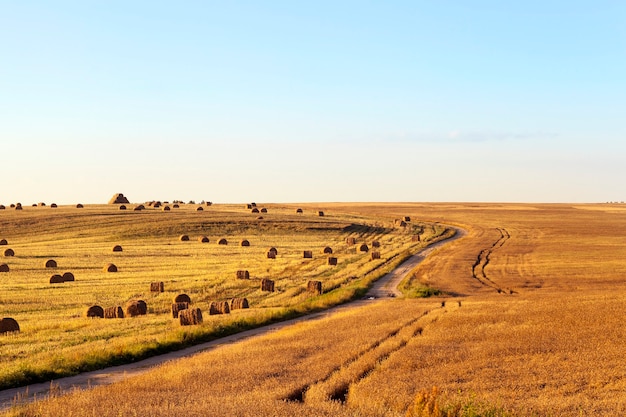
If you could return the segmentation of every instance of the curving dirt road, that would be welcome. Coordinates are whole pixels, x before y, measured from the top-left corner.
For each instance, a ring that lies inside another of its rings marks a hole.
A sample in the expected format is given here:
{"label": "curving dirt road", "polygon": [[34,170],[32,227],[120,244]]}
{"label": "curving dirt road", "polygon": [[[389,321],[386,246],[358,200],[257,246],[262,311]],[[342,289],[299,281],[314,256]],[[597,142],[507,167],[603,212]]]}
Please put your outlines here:
{"label": "curving dirt road", "polygon": [[253,329],[180,350],[152,357],[138,362],[106,368],[56,380],[0,391],[0,411],[6,410],[17,402],[26,402],[44,398],[52,393],[55,395],[75,389],[84,389],[101,385],[111,384],[143,373],[158,365],[220,346],[236,343],[241,340],[281,329],[297,322],[327,316],[339,310],[361,306],[377,298],[398,297],[402,295],[397,288],[406,275],[434,250],[443,245],[464,236],[467,232],[455,227],[456,232],[454,236],[431,245],[416,253],[392,271],[378,280],[368,292],[364,299],[355,301],[320,312],[311,314],[286,321]]}

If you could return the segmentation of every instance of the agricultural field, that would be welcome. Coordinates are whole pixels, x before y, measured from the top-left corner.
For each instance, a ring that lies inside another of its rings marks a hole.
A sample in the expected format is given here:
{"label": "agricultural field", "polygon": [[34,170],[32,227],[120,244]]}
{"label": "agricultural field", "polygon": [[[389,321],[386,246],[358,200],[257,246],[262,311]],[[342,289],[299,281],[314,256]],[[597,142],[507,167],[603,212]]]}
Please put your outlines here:
{"label": "agricultural field", "polygon": [[[618,204],[429,204],[408,203],[332,204],[324,206],[337,230],[317,242],[323,247],[334,236],[333,245],[354,256],[346,268],[360,268],[358,254],[345,247],[345,238],[356,233],[351,225],[368,224],[368,230],[388,230],[388,239],[398,239],[397,252],[418,250],[420,246],[406,247],[405,239],[416,231],[394,227],[394,219],[410,216],[412,227],[444,233],[449,225],[463,230],[463,236],[436,249],[411,272],[400,286],[407,296],[348,304],[326,315],[236,343],[225,344],[187,359],[177,360],[121,382],[14,407],[7,416],[200,416],[218,414],[245,416],[542,416],[626,416],[626,329],[623,324],[626,301],[626,206]],[[262,293],[256,301],[266,311],[285,307],[264,301]],[[265,230],[263,250],[274,244],[269,233]],[[293,208],[275,208],[284,211],[284,221],[293,216]],[[223,214],[233,219],[241,209],[234,207]],[[317,210],[311,205],[301,205],[305,214]],[[183,230],[172,231],[171,246]],[[354,281],[346,280],[335,291],[349,287]],[[262,266],[251,275],[265,276]],[[385,242],[385,233],[371,237]],[[253,236],[250,230],[236,238]],[[315,236],[326,233],[316,226]],[[343,276],[355,276],[361,273],[347,272]],[[299,305],[309,305],[304,296]]]}
{"label": "agricultural field", "polygon": [[[0,387],[7,388],[132,361],[344,302],[359,296],[370,282],[430,241],[435,241],[452,232],[445,227],[428,223],[410,222],[400,227],[393,217],[326,213],[322,217],[312,206],[296,214],[296,207],[275,205],[259,206],[260,213],[254,213],[245,205],[182,204],[168,211],[150,204],[144,204],[145,210],[136,211],[133,204],[120,211],[118,205],[59,206],[24,206],[22,210],[0,209],[0,240],[0,261],[9,271],[0,273],[0,316],[17,319],[21,332],[0,334]],[[203,314],[202,325],[182,327],[172,313],[173,298],[184,293],[191,299],[190,308],[199,308]],[[245,299],[249,308],[232,310],[229,314],[210,314],[211,304],[236,299]],[[125,312],[126,318],[101,319],[85,316],[93,305]],[[127,303],[141,299],[147,304],[147,314],[130,318]],[[322,286],[322,295],[307,291],[308,281],[319,281]],[[53,276],[61,276],[68,272],[73,275],[73,281],[51,283]],[[262,279],[273,281],[274,291],[262,291]],[[275,258],[268,257],[269,248],[275,248]],[[337,265],[329,265],[329,257],[337,258]],[[111,264],[115,265],[115,273],[105,269]],[[332,248],[332,254],[323,253],[325,248]],[[156,291],[151,291],[151,283],[157,283]],[[373,260],[373,251],[381,256]],[[381,247],[371,247],[377,241]]]}

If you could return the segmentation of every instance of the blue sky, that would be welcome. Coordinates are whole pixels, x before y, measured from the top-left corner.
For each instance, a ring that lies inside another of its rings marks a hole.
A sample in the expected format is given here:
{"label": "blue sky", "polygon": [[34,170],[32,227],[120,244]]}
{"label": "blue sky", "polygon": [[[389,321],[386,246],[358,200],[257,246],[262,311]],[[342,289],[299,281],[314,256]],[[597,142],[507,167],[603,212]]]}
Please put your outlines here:
{"label": "blue sky", "polygon": [[133,201],[189,199],[221,202],[394,201],[600,202],[625,200],[626,154],[626,3],[619,1],[448,1],[237,1],[175,2],[147,1],[0,1],[0,144],[3,178],[0,202],[105,203],[113,193],[122,192]]}

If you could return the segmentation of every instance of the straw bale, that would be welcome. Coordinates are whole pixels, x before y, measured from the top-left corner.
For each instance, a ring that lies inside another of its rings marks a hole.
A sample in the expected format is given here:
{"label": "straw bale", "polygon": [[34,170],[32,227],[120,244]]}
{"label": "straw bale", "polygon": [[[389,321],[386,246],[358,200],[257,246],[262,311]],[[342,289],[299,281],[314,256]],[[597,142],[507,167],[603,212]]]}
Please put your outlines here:
{"label": "straw bale", "polygon": [[204,210],[202,206],[198,206],[196,209],[196,211],[200,211],[199,212]]}
{"label": "straw bale", "polygon": [[412,236],[412,241],[415,242],[420,242],[421,240],[421,238],[419,234],[417,234]]}
{"label": "straw bale", "polygon": [[255,219],[259,220],[263,220],[265,218],[263,216],[259,216]]}
{"label": "straw bale", "polygon": [[242,239],[244,240],[241,240],[240,245],[243,246],[250,246],[250,242],[246,239]]}
{"label": "straw bale", "polygon": [[189,308],[189,303],[185,302],[179,302],[175,303],[172,303],[171,307],[172,315],[173,318],[178,318],[181,311]]}
{"label": "straw bale", "polygon": [[336,266],[338,261],[339,260],[335,257],[329,257],[328,260],[328,265]]}
{"label": "straw bale", "polygon": [[128,208],[124,205],[120,205],[119,208],[119,210],[125,210]]}
{"label": "straw bale", "polygon": [[411,220],[410,216],[404,216],[403,219],[403,221],[408,222],[412,221]]}
{"label": "straw bale", "polygon": [[4,256],[8,257],[10,256],[14,256],[15,254],[14,250],[10,248],[9,248],[4,251]]}
{"label": "straw bale", "polygon": [[356,243],[356,238],[352,237],[348,237],[346,240],[346,243],[349,245],[355,245]]}
{"label": "straw bale", "polygon": [[251,211],[251,213],[259,213],[259,209],[255,207],[255,209],[254,207]]}
{"label": "straw bale", "polygon": [[219,314],[230,314],[230,309],[229,302],[227,301],[221,301],[216,303],[218,311],[221,313]]}
{"label": "straw bale", "polygon": [[16,205],[15,208],[15,210],[23,210],[23,207],[20,205]]}
{"label": "straw bale", "polygon": [[274,292],[275,288],[275,284],[274,281],[266,278],[263,278],[261,282],[261,290],[264,291],[270,292]]}
{"label": "straw bale", "polygon": [[377,248],[381,247],[380,246],[380,242],[378,241],[373,241],[372,243],[372,247]]}
{"label": "straw bale", "polygon": [[238,280],[239,279],[249,279],[250,277],[249,271],[245,270],[238,270],[236,274]]}
{"label": "straw bale", "polygon": [[145,206],[140,204],[140,205],[137,206],[132,210],[137,211],[141,211],[145,209]]}
{"label": "straw bale", "polygon": [[262,213],[266,213],[268,212],[267,208],[263,208],[259,211]]}
{"label": "straw bale", "polygon": [[147,303],[143,300],[130,300],[126,305],[126,316],[131,317],[142,315],[147,315]]}
{"label": "straw bale", "polygon": [[63,283],[65,282],[62,275],[58,274],[55,274],[51,276],[49,282],[50,284]]}
{"label": "straw bale", "polygon": [[190,304],[191,304],[191,300],[189,296],[190,295],[184,294],[186,293],[177,294],[173,301],[175,303],[182,302],[186,302]]}
{"label": "straw bale", "polygon": [[232,310],[241,309],[247,309],[249,308],[249,304],[247,299],[245,298],[234,298],[230,300],[229,305],[231,312]]}
{"label": "straw bale", "polygon": [[319,217],[323,217],[324,216],[324,212],[322,211],[318,211],[318,215]]}
{"label": "straw bale", "polygon": [[73,273],[69,272],[65,272],[62,276],[64,282],[73,282],[75,281],[75,277],[74,277]]}
{"label": "straw bale", "polygon": [[250,210],[251,208],[252,210],[252,205],[250,204],[246,204],[246,209]]}
{"label": "straw bale", "polygon": [[122,252],[123,250],[122,246],[120,245],[115,245],[112,250],[114,252]]}
{"label": "straw bale", "polygon": [[364,243],[365,244],[360,245],[359,250],[359,251],[364,252],[368,252],[369,250],[369,249],[368,245]]}
{"label": "straw bale", "polygon": [[5,210],[6,208],[4,205],[0,204],[0,210]]}
{"label": "straw bale", "polygon": [[118,272],[118,269],[116,265],[112,263],[109,263],[104,267],[104,271],[107,272],[113,273],[114,272]]}
{"label": "straw bale", "polygon": [[218,242],[219,245],[227,245],[228,243],[227,239],[223,238],[221,238]]}
{"label": "straw bale", "polygon": [[302,214],[303,212],[304,211],[300,208],[297,208],[296,211],[297,214]]}
{"label": "straw bale", "polygon": [[307,286],[307,291],[316,294],[322,294],[322,282],[320,281],[308,281]]}
{"label": "straw bale", "polygon": [[124,318],[124,311],[122,307],[120,306],[116,306],[112,307],[106,307],[104,310],[104,318],[110,319],[119,318]]}
{"label": "straw bale", "polygon": [[6,239],[0,239],[0,245],[8,245],[8,243]]}
{"label": "straw bale", "polygon": [[40,207],[44,207],[47,205],[43,202],[39,202],[38,204],[33,204],[33,207],[40,206]]}
{"label": "straw bale", "polygon": [[180,241],[189,241],[189,236],[185,234],[184,234],[179,237]]}
{"label": "straw bale", "polygon": [[274,247],[270,247],[268,250],[268,252],[273,252],[276,256],[278,253],[278,252],[276,248]]}
{"label": "straw bale", "polygon": [[86,317],[91,317],[104,318],[104,311],[102,307],[97,305],[92,305],[94,306],[89,307],[86,312]]}
{"label": "straw bale", "polygon": [[374,252],[371,252],[371,259],[373,260],[380,259],[381,257],[380,252],[376,251],[372,251]]}
{"label": "straw bale", "polygon": [[9,272],[10,270],[10,269],[8,265],[9,264],[4,263],[0,264],[0,272]]}
{"label": "straw bale", "polygon": [[179,312],[179,322],[181,326],[192,325],[197,325],[203,322],[202,315],[202,311],[198,308],[192,308],[190,309],[186,309]]}
{"label": "straw bale", "polygon": [[76,208],[83,208],[84,207],[83,204],[78,203],[77,205],[76,203]]}
{"label": "straw bale", "polygon": [[179,204],[173,204],[173,206],[171,207],[175,208],[179,208],[180,207]]}
{"label": "straw bale", "polygon": [[109,204],[129,204],[129,200],[121,193],[116,193],[118,194],[114,194],[113,197],[109,200]]}
{"label": "straw bale", "polygon": [[270,251],[267,252],[267,258],[270,259],[274,259],[276,258],[276,254],[278,253],[275,252],[270,250]]}
{"label": "straw bale", "polygon": [[53,203],[49,206],[52,208],[57,208],[58,207],[56,203]]}
{"label": "straw bale", "polygon": [[150,285],[150,291],[153,292],[164,292],[164,283],[162,282],[151,282]]}
{"label": "straw bale", "polygon": [[56,268],[57,266],[57,262],[55,260],[51,259],[50,259],[45,262],[45,267],[48,268]]}
{"label": "straw bale", "polygon": [[170,206],[166,205],[165,204],[162,208],[162,211],[169,211],[171,210]]}
{"label": "straw bale", "polygon": [[20,328],[18,323],[15,319],[7,317],[0,319],[0,334],[6,334],[14,332],[20,332]]}
{"label": "straw bale", "polygon": [[198,238],[199,242],[204,243],[209,243],[210,241],[208,237],[206,236],[201,236]]}
{"label": "straw bale", "polygon": [[304,250],[303,253],[303,258],[313,258],[313,254],[311,250]]}
{"label": "straw bale", "polygon": [[257,207],[257,204],[255,202],[251,202],[251,206],[253,207]]}
{"label": "straw bale", "polygon": [[332,248],[328,246],[326,246],[322,251],[322,253],[327,254],[332,254],[333,252]]}

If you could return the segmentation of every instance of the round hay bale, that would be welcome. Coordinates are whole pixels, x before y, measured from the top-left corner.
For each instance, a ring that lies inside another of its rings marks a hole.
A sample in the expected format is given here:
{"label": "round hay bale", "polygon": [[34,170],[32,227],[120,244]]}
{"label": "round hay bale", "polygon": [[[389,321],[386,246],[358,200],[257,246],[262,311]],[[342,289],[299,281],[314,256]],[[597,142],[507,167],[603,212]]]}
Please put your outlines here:
{"label": "round hay bale", "polygon": [[108,307],[104,309],[104,318],[110,319],[121,318],[119,319],[124,318],[124,311],[122,307],[120,306],[116,306],[112,307]]}
{"label": "round hay bale", "polygon": [[132,210],[137,211],[141,211],[145,209],[145,206],[140,204],[140,205],[137,206]]}
{"label": "round hay bale", "polygon": [[263,220],[265,218],[263,216],[259,216],[255,219],[259,220]]}
{"label": "round hay bale", "polygon": [[221,238],[218,242],[219,245],[227,245],[228,243],[227,239],[223,238]]}
{"label": "round hay bale", "polygon": [[49,206],[52,208],[57,208],[58,207],[56,203],[53,203]]}
{"label": "round hay bale", "polygon": [[251,211],[251,213],[259,213],[259,209],[255,207],[255,209],[254,207]]}
{"label": "round hay bale", "polygon": [[179,204],[173,204],[173,206],[171,207],[175,208],[179,208],[180,207]]}
{"label": "round hay bale", "polygon": [[5,210],[6,208],[4,205],[0,204],[0,210]]}
{"label": "round hay bale", "polygon": [[181,235],[179,239],[181,240],[179,241],[189,241],[189,236],[185,234]]}
{"label": "round hay bale", "polygon": [[324,212],[322,211],[318,211],[318,215],[319,217],[323,217],[324,216]]}
{"label": "round hay bale", "polygon": [[92,305],[94,306],[89,307],[86,312],[86,317],[99,318],[104,318],[104,309],[100,306],[96,305]]}
{"label": "round hay bale", "polygon": [[266,278],[263,278],[261,282],[261,291],[274,292],[275,288],[275,284],[274,281]]}
{"label": "round hay bale", "polygon": [[14,208],[17,206],[13,203],[11,203],[10,206],[10,208]]}
{"label": "round hay bale", "polygon": [[246,239],[242,239],[244,240],[241,240],[240,245],[243,246],[247,247],[250,246],[250,242]]}
{"label": "round hay bale", "polygon": [[162,211],[169,211],[171,210],[170,206],[165,205],[165,206],[162,207]]}
{"label": "round hay bale", "polygon": [[124,205],[120,205],[119,208],[119,210],[125,210],[128,208]]}
{"label": "round hay bale", "polygon": [[0,334],[6,334],[14,332],[20,332],[20,328],[18,323],[15,319],[7,317],[0,319]]}
{"label": "round hay bale", "polygon": [[123,250],[122,246],[120,245],[115,245],[112,250],[114,252],[122,252]]}
{"label": "round hay bale", "polygon": [[262,213],[266,213],[268,212],[267,208],[263,208],[259,211]]}
{"label": "round hay bale", "polygon": [[176,296],[173,301],[175,303],[185,302],[191,304],[191,300],[189,296],[190,295],[184,294],[186,293],[181,293]]}
{"label": "round hay bale", "polygon": [[186,309],[179,312],[179,322],[181,326],[192,325],[197,325],[203,322],[202,315],[202,311],[198,308],[192,308],[190,309]]}
{"label": "round hay bale", "polygon": [[275,247],[271,247],[268,249],[268,253],[271,252],[273,252],[276,256],[278,253],[278,252],[276,248]]}
{"label": "round hay bale", "polygon": [[147,303],[143,300],[132,300],[127,303],[126,308],[126,316],[133,317],[147,314]]}
{"label": "round hay bale", "polygon": [[0,239],[0,245],[8,245],[8,243],[6,239]]}
{"label": "round hay bale", "polygon": [[322,253],[327,254],[332,254],[333,252],[332,248],[328,246],[326,246],[322,251]]}
{"label": "round hay bale", "polygon": [[229,305],[230,310],[243,309],[248,309],[249,307],[249,303],[247,299],[245,298],[234,298],[230,300]]}
{"label": "round hay bale", "polygon": [[23,210],[23,207],[20,205],[16,205],[15,208],[15,210]]}
{"label": "round hay bale", "polygon": [[109,263],[104,267],[104,271],[106,272],[115,273],[113,272],[118,272],[118,269],[115,264],[111,263]]}
{"label": "round hay bale", "polygon": [[303,212],[304,211],[300,208],[297,208],[296,211],[297,214],[302,214]]}
{"label": "round hay bale", "polygon": [[8,265],[9,264],[4,263],[0,264],[0,272],[9,272],[10,270],[10,269]]}
{"label": "round hay bale", "polygon": [[34,207],[41,206],[39,207],[44,207],[47,205],[44,202],[40,202],[36,204],[31,205]]}
{"label": "round hay bale", "polygon": [[75,277],[74,277],[73,273],[69,272],[65,272],[62,276],[63,281],[66,282],[71,282],[75,281]]}
{"label": "round hay bale", "polygon": [[163,204],[159,201],[155,201],[157,202],[154,202],[153,207],[156,208],[160,208],[162,205]]}
{"label": "round hay bale", "polygon": [[189,308],[189,303],[183,302],[179,302],[181,303],[172,303],[171,307],[172,313],[172,317],[174,318],[178,318],[181,311]]}
{"label": "round hay bale", "polygon": [[45,262],[45,268],[56,268],[57,266],[57,262],[55,260],[51,259],[50,259]]}
{"label": "round hay bale", "polygon": [[373,241],[372,243],[372,247],[377,248],[381,247],[380,246],[380,242],[378,241]]}
{"label": "round hay bale", "polygon": [[361,246],[360,244],[359,251],[364,252],[368,252],[369,250],[369,248],[367,244],[362,244]]}
{"label": "round hay bale", "polygon": [[249,279],[250,277],[249,271],[245,270],[238,270],[236,273],[237,280],[238,279]]}
{"label": "round hay bale", "polygon": [[347,239],[346,237],[346,244],[351,245],[355,245],[356,243],[356,238],[352,237],[348,237]]}
{"label": "round hay bale", "polygon": [[14,256],[15,254],[14,250],[10,248],[9,248],[4,251],[4,256],[8,257],[10,256]]}
{"label": "round hay bale", "polygon": [[308,281],[307,286],[307,291],[317,295],[321,295],[322,293],[322,282],[320,281],[315,281],[311,280],[313,281]]}
{"label": "round hay bale", "polygon": [[83,208],[84,208],[83,204],[78,203],[76,206],[76,208],[80,208],[78,209]]}
{"label": "round hay bale", "polygon": [[197,239],[202,243],[209,243],[209,238],[206,236],[201,236]]}
{"label": "round hay bale", "polygon": [[150,291],[153,292],[164,292],[164,282],[160,281],[162,282],[151,282],[150,285]]}
{"label": "round hay bale", "polygon": [[113,197],[109,200],[109,204],[129,204],[129,200],[121,193],[117,193],[112,196]]}
{"label": "round hay bale", "polygon": [[65,282],[62,275],[58,274],[53,274],[55,275],[52,275],[49,281],[50,284],[63,283]]}
{"label": "round hay bale", "polygon": [[338,261],[339,260],[335,257],[329,257],[328,260],[328,265],[335,266],[337,265]]}
{"label": "round hay bale", "polygon": [[200,212],[204,210],[202,206],[200,206],[196,208],[196,211]]}

